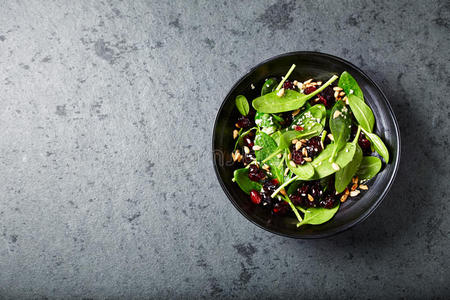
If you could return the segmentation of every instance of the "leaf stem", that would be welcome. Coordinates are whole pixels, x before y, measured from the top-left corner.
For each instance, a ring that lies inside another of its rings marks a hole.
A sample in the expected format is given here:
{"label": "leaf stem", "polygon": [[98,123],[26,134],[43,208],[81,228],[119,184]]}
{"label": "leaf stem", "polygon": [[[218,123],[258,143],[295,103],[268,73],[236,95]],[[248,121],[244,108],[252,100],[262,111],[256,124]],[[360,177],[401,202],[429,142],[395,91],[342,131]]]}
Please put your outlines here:
{"label": "leaf stem", "polygon": [[299,206],[296,206],[296,209],[300,210],[301,212],[305,214],[306,212],[307,214],[307,210]]}
{"label": "leaf stem", "polygon": [[287,196],[283,196],[285,201],[288,203],[296,216],[299,222],[302,222],[303,220],[299,213],[298,212],[296,208]]}
{"label": "leaf stem", "polygon": [[293,71],[297,65],[293,64],[287,73],[284,77],[283,79],[279,84],[276,89],[277,91],[280,90],[284,83]]}
{"label": "leaf stem", "polygon": [[360,133],[362,128],[359,124],[358,126],[358,129],[354,139],[353,142],[353,144],[356,144],[359,138]]}
{"label": "leaf stem", "polygon": [[337,75],[333,75],[329,80],[318,89],[311,93],[304,96],[309,96],[307,97],[311,98],[318,94],[322,91],[328,86],[335,81],[338,77]]}
{"label": "leaf stem", "polygon": [[297,180],[298,176],[297,175],[293,177],[281,185],[280,186],[277,190],[274,191],[271,196],[273,198],[285,187],[294,181]]}
{"label": "leaf stem", "polygon": [[277,149],[276,151],[271,154],[263,160],[262,159],[262,163],[264,163],[268,161],[277,155],[283,150],[281,149]]}

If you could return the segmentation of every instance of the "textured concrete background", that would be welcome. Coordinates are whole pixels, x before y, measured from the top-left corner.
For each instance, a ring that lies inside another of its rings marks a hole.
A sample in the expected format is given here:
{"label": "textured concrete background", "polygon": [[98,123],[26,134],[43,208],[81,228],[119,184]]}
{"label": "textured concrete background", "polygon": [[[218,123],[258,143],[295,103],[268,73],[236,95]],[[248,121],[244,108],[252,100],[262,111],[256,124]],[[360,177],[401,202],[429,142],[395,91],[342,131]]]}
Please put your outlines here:
{"label": "textured concrete background", "polygon": [[[444,297],[449,295],[450,242],[449,191],[449,48],[449,4],[444,1],[248,1],[16,1],[0,1],[0,298],[87,297],[183,297],[255,298],[275,296],[310,298]],[[402,130],[403,154],[401,168],[390,194],[372,216],[355,228],[330,239],[311,241],[294,240],[275,236],[254,226],[236,211],[220,188],[212,167],[210,148],[213,120],[222,100],[234,82],[255,64],[274,55],[293,50],[315,50],[340,56],[358,65],[380,84],[393,105]]]}

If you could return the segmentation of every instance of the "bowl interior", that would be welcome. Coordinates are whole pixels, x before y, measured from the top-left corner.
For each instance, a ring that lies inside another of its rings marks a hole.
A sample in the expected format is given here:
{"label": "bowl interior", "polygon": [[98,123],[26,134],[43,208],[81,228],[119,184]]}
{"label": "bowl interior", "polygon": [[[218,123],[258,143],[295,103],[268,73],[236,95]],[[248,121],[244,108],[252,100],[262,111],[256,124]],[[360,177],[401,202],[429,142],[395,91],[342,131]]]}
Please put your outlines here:
{"label": "bowl interior", "polygon": [[[379,204],[387,192],[394,179],[399,164],[400,142],[399,129],[391,107],[383,94],[373,81],[368,78],[361,70],[340,58],[315,52],[295,52],[279,56],[262,63],[254,68],[240,80],[234,86],[226,97],[217,115],[213,136],[213,154],[214,166],[221,185],[231,201],[246,218],[263,228],[274,233],[297,238],[315,238],[328,236],[346,229],[367,217]],[[360,198],[349,198],[341,207],[333,219],[323,225],[295,227],[297,220],[290,216],[283,217],[273,216],[266,210],[251,203],[248,196],[232,181],[233,171],[237,168],[232,165],[231,153],[235,142],[232,137],[235,121],[239,117],[239,113],[235,107],[235,97],[240,94],[245,95],[249,101],[260,95],[260,89],[266,78],[273,76],[279,77],[284,75],[294,62],[297,66],[290,78],[303,81],[312,78],[324,81],[328,80],[334,73],[338,75],[347,70],[357,81],[364,93],[366,102],[373,110],[376,121],[374,132],[382,138],[390,152],[390,161],[377,176],[368,182],[369,190],[361,194]],[[251,89],[252,84],[257,88]]]}

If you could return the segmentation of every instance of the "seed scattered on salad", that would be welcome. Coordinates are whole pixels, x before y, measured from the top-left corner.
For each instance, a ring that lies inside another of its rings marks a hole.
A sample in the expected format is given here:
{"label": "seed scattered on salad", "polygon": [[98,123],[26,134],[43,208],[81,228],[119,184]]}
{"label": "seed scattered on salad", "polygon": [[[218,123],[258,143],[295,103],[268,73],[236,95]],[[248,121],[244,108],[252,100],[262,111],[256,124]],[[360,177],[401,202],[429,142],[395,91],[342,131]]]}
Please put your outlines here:
{"label": "seed scattered on salad", "polygon": [[250,105],[246,97],[240,94],[236,99],[236,106],[241,115],[236,121],[232,139],[236,140],[234,150],[231,154],[235,165],[240,167],[235,170],[233,179],[243,191],[250,195],[250,200],[254,205],[261,206],[273,215],[285,215],[290,214],[298,220],[297,226],[308,224],[318,225],[330,220],[338,210],[341,204],[347,202],[350,196],[353,202],[358,200],[357,196],[368,189],[366,182],[375,176],[380,171],[382,164],[380,159],[372,154],[374,148],[387,164],[390,156],[382,140],[373,133],[374,119],[373,112],[365,102],[363,93],[353,77],[347,71],[338,76],[334,75],[330,78],[311,78],[306,74],[292,74],[295,68],[294,64],[280,80],[275,77],[267,78],[264,83],[251,84],[251,90],[261,85],[261,96],[252,100]]}

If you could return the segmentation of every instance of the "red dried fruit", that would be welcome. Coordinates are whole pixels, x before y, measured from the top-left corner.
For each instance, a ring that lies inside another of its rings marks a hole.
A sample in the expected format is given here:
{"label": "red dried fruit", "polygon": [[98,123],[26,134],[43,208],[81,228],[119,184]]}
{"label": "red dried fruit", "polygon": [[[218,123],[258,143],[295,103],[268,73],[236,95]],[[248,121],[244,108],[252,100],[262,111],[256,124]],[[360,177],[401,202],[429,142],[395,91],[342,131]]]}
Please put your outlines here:
{"label": "red dried fruit", "polygon": [[253,203],[256,204],[260,204],[261,202],[261,197],[260,193],[255,190],[251,190],[250,194],[250,198]]}

